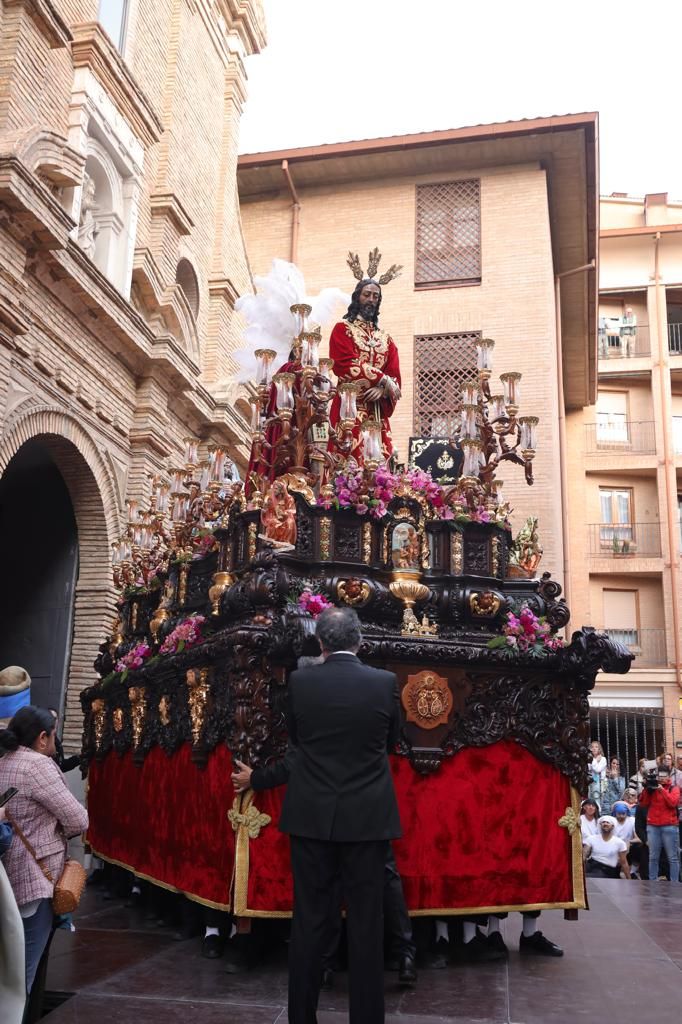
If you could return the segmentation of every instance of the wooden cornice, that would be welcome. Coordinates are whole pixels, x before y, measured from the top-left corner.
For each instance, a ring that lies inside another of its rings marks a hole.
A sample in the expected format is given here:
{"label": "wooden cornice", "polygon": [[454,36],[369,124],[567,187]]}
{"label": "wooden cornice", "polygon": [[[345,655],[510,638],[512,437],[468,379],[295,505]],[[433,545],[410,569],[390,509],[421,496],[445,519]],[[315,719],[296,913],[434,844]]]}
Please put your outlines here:
{"label": "wooden cornice", "polygon": [[121,114],[129,123],[132,130],[146,148],[157,142],[163,133],[163,125],[152,104],[135,80],[127,65],[97,22],[87,22],[73,26],[72,58],[74,69],[87,68],[100,83]]}

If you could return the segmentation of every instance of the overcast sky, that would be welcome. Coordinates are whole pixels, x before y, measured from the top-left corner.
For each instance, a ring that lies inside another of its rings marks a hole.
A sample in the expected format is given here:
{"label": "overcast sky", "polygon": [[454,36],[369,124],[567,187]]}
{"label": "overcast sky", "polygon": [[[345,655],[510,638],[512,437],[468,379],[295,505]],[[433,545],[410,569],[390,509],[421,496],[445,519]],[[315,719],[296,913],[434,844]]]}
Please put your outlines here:
{"label": "overcast sky", "polygon": [[636,195],[662,191],[682,201],[682,0],[541,0],[367,0],[363,4],[346,0],[264,0],[268,29],[268,45],[262,54],[248,58],[249,97],[242,123],[240,149],[243,153],[467,126],[483,123],[596,110],[600,113],[601,194],[620,191]]}

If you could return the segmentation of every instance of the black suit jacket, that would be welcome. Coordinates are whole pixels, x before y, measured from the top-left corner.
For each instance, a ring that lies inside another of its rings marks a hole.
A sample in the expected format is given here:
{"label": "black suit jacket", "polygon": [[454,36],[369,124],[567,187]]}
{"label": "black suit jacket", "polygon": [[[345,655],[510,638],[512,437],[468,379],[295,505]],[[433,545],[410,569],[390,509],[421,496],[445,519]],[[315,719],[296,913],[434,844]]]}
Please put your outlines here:
{"label": "black suit jacket", "polygon": [[307,838],[348,842],[391,839],[402,835],[388,756],[400,737],[397,681],[394,674],[366,666],[353,654],[333,654],[321,665],[293,672],[290,678],[287,720],[290,742],[296,749],[290,750],[282,763],[254,773],[252,784],[259,788],[285,781],[289,777],[279,825],[282,831]]}

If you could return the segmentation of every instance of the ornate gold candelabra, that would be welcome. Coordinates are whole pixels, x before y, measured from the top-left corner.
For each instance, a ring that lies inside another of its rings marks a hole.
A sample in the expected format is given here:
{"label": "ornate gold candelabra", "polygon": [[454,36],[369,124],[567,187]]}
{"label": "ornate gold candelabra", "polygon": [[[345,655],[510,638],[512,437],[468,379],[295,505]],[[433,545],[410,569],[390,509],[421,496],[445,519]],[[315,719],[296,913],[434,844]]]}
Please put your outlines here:
{"label": "ornate gold candelabra", "polygon": [[[200,538],[224,521],[233,503],[241,500],[241,484],[224,480],[227,451],[218,445],[209,445],[205,458],[199,458],[200,441],[186,437],[184,465],[169,469],[169,479],[163,476],[150,477],[152,490],[148,508],[142,511],[137,500],[131,498],[127,503],[128,514],[126,530],[118,542],[112,545],[112,566],[114,583],[118,589],[134,588],[149,589],[154,582],[167,574],[171,561],[189,562]],[[155,639],[166,615],[159,611],[150,624]]]}

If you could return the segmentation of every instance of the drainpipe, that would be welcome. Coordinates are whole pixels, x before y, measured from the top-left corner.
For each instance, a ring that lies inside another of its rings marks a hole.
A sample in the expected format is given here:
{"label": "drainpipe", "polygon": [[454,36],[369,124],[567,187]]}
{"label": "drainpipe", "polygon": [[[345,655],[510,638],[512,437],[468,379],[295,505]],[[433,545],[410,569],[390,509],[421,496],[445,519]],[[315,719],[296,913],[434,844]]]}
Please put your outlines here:
{"label": "drainpipe", "polygon": [[659,258],[660,232],[656,232],[654,239],[654,280],[655,286],[658,354],[657,365],[659,369],[660,395],[661,405],[665,487],[666,495],[668,538],[670,561],[671,598],[674,641],[674,666],[677,686],[682,689],[682,657],[680,627],[680,602],[679,598],[680,584],[680,540],[677,525],[678,514],[676,477],[671,433],[672,409],[666,376],[669,372],[668,344],[665,312],[664,293],[661,287]]}
{"label": "drainpipe", "polygon": [[292,200],[292,216],[291,231],[290,254],[290,262],[296,263],[297,257],[298,241],[301,205],[289,169],[288,161],[283,158],[281,167],[288,185]]}
{"label": "drainpipe", "polygon": [[562,528],[564,598],[570,610],[571,604],[570,551],[570,540],[568,510],[568,481],[565,403],[563,377],[563,363],[561,317],[561,278],[596,269],[596,260],[594,258],[588,263],[555,275],[555,312],[556,324],[555,328],[559,429],[559,450]]}

